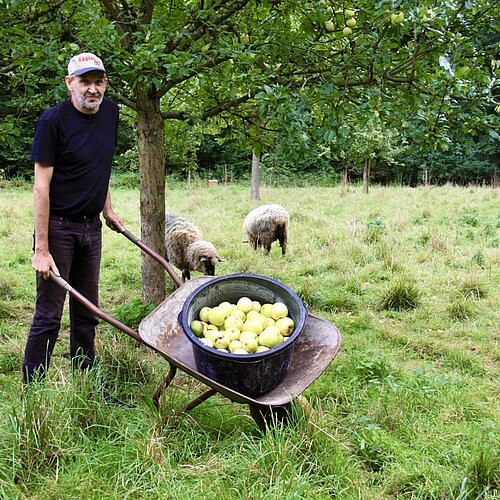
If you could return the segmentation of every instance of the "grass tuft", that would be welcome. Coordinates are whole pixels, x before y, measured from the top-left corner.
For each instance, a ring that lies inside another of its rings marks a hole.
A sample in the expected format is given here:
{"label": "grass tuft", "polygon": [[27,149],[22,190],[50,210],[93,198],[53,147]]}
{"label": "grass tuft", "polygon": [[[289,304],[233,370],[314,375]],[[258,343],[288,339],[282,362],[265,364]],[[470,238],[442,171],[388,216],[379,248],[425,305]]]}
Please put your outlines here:
{"label": "grass tuft", "polygon": [[487,295],[487,290],[485,285],[478,279],[473,277],[468,277],[460,286],[459,291],[462,296],[466,299],[484,299]]}
{"label": "grass tuft", "polygon": [[450,318],[461,321],[470,319],[474,316],[475,312],[473,305],[465,298],[458,297],[453,299],[452,299],[448,307],[448,311]]}
{"label": "grass tuft", "polygon": [[420,304],[420,292],[414,283],[405,278],[400,277],[387,287],[383,296],[379,300],[379,308],[383,310],[394,311],[405,311],[414,309]]}

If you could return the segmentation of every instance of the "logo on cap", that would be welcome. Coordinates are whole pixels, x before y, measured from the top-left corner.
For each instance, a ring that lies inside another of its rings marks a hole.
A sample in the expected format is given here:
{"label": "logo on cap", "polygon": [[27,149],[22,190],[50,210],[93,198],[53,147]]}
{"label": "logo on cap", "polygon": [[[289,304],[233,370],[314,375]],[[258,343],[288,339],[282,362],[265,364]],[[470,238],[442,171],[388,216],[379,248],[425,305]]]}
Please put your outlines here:
{"label": "logo on cap", "polygon": [[93,53],[81,53],[71,58],[71,59],[68,65],[68,76],[79,76],[85,73],[92,71],[98,71],[105,72],[105,69],[102,60]]}

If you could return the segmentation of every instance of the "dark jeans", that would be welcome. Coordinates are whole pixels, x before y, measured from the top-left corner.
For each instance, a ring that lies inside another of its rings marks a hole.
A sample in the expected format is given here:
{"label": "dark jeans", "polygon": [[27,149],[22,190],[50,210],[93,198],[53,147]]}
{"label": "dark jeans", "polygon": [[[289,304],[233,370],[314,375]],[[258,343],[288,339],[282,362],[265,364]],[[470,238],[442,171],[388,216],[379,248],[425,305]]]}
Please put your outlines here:
{"label": "dark jeans", "polygon": [[[78,291],[96,305],[98,305],[98,288],[102,243],[101,234],[102,222],[98,216],[81,220],[68,218],[51,216],[49,222],[49,249],[62,277]],[[59,332],[66,291],[52,280],[45,280],[37,272],[37,295],[35,312],[26,346],[23,367],[23,380],[28,383],[35,377],[43,377],[49,366],[50,360]],[[73,367],[84,369],[93,366],[95,355],[94,343],[95,330],[98,320],[96,316],[77,301],[70,297],[69,304],[70,326],[70,351]]]}

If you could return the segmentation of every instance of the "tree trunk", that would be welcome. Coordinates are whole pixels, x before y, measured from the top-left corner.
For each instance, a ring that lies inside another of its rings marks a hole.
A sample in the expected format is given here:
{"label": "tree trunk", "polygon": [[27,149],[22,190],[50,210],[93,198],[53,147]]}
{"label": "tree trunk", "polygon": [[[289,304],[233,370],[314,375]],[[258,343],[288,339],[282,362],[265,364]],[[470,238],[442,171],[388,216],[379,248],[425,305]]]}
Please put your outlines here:
{"label": "tree trunk", "polygon": [[349,179],[348,174],[350,162],[346,159],[344,162],[344,166],[342,180],[342,185],[344,190],[347,190],[349,185]]}
{"label": "tree trunk", "polygon": [[252,152],[252,160],[251,183],[251,200],[260,200],[260,191],[259,193],[260,185],[260,157],[254,152]]}
{"label": "tree trunk", "polygon": [[428,174],[428,170],[427,166],[425,166],[424,171],[424,186],[428,187],[430,184],[429,176]]}
{"label": "tree trunk", "polygon": [[[140,200],[141,240],[149,247],[161,255],[165,255],[164,233],[165,207],[164,137],[163,128],[163,120],[161,115],[159,98],[152,92],[139,87],[137,91],[138,137],[138,144],[140,179]],[[163,267],[149,256],[142,254],[142,298],[144,302],[158,304],[165,299],[165,273]]]}
{"label": "tree trunk", "polygon": [[366,158],[364,163],[363,176],[363,191],[364,193],[368,193],[369,189],[370,178],[370,174],[371,162],[370,158]]}

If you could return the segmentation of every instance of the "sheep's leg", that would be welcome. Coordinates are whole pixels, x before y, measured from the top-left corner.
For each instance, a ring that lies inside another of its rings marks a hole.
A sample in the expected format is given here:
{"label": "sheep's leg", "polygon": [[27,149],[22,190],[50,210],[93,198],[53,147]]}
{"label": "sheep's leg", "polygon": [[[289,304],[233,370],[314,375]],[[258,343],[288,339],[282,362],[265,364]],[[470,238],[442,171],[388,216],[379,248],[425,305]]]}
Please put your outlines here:
{"label": "sheep's leg", "polygon": [[279,241],[281,248],[282,252],[282,256],[285,256],[287,248],[287,242],[286,238],[282,238],[284,239],[280,239]]}
{"label": "sheep's leg", "polygon": [[190,273],[189,269],[187,270],[183,270],[182,273],[182,277],[184,282],[185,282],[191,279]]}

